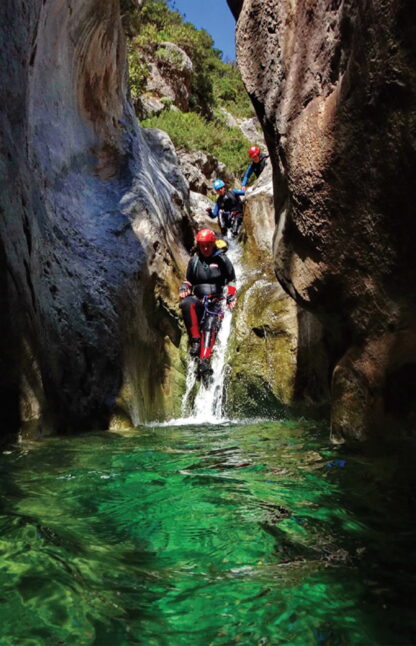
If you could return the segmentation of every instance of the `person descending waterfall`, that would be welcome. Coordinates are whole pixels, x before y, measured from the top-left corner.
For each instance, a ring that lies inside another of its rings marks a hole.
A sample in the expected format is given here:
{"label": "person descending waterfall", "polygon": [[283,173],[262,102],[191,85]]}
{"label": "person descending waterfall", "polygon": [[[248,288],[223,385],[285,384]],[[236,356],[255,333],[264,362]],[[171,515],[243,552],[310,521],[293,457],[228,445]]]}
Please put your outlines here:
{"label": "person descending waterfall", "polygon": [[254,174],[258,178],[264,169],[268,156],[261,152],[259,147],[253,146],[248,149],[248,154],[252,160],[247,169],[242,179],[242,190],[245,191],[250,178]]}
{"label": "person descending waterfall", "polygon": [[219,249],[216,246],[216,234],[210,229],[205,228],[199,231],[196,236],[196,251],[189,261],[186,274],[186,280],[180,285],[179,296],[181,300],[180,305],[190,341],[190,356],[198,356],[201,342],[200,322],[204,312],[203,297],[223,296],[226,288],[226,302],[229,309],[233,309],[236,302],[235,270],[223,247]]}
{"label": "person descending waterfall", "polygon": [[216,179],[213,183],[213,188],[218,197],[213,209],[207,208],[206,210],[211,218],[218,218],[222,235],[226,236],[229,229],[234,237],[237,237],[243,218],[243,205],[240,199],[240,195],[244,195],[245,191],[236,189],[228,190],[224,182],[220,179]]}

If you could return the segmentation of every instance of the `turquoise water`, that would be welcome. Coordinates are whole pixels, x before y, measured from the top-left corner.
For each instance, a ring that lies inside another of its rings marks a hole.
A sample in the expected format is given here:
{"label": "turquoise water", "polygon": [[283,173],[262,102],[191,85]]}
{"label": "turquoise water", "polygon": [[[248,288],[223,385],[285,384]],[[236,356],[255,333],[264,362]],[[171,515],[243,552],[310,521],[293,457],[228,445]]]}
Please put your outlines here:
{"label": "turquoise water", "polygon": [[90,646],[270,644],[283,645],[407,645],[416,644],[414,506],[412,450],[403,451],[405,457],[348,454],[328,446],[327,431],[302,420],[298,422],[266,422],[249,425],[144,428],[122,434],[111,432],[59,438],[12,447],[0,456],[0,485],[2,491],[0,549],[0,646]]}

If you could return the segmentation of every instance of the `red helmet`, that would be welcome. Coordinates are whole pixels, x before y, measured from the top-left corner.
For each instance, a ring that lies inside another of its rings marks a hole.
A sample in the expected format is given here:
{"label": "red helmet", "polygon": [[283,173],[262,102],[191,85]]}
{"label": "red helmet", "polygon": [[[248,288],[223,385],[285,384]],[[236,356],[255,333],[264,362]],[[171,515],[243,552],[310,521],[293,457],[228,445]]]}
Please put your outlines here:
{"label": "red helmet", "polygon": [[254,158],[261,154],[260,153],[260,148],[256,146],[251,146],[248,151],[248,155],[252,158]]}
{"label": "red helmet", "polygon": [[196,238],[196,242],[199,246],[199,244],[214,243],[216,240],[216,235],[213,230],[207,229],[202,229],[197,233]]}

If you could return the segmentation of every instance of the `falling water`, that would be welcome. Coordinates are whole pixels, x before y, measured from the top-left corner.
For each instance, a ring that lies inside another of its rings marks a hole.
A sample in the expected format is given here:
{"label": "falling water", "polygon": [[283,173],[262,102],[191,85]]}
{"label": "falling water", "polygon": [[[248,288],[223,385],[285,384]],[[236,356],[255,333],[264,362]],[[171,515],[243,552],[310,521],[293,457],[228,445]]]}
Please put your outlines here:
{"label": "falling water", "polygon": [[[201,384],[196,395],[193,400],[193,394],[198,386],[196,382],[196,371],[195,361],[191,357],[188,361],[186,389],[182,404],[182,419],[174,422],[190,424],[211,423],[220,423],[228,420],[223,415],[223,401],[224,397],[227,348],[232,322],[232,313],[227,310],[224,314],[222,325],[217,338],[211,363],[211,367],[213,370],[212,381],[207,389]],[[237,289],[242,285],[241,248],[236,241],[230,240],[227,254],[234,266],[237,278]]]}

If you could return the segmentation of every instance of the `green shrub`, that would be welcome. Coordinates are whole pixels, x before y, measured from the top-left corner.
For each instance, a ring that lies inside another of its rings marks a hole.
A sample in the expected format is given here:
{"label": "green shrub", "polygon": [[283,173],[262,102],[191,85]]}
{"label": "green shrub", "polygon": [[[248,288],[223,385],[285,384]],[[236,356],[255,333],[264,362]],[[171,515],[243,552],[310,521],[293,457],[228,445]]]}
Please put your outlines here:
{"label": "green shrub", "polygon": [[158,59],[162,62],[170,66],[179,70],[183,69],[184,62],[183,57],[180,52],[176,51],[172,48],[173,49],[169,49],[161,47],[156,50],[155,54]]}
{"label": "green shrub", "polygon": [[222,107],[235,116],[241,118],[254,116],[254,110],[243,83],[238,69],[235,63],[222,63],[213,79],[213,88],[215,105]]}
{"label": "green shrub", "polygon": [[136,102],[145,89],[146,83],[148,76],[148,67],[142,63],[142,58],[136,48],[130,43],[128,43],[127,52],[128,50],[129,64],[129,78],[130,90],[133,101]]}
{"label": "green shrub", "polygon": [[221,121],[216,119],[208,121],[200,115],[193,112],[185,113],[178,111],[164,111],[158,115],[150,117],[142,122],[143,127],[158,128],[168,133],[176,147],[191,151],[201,150],[212,155],[225,164],[230,171],[239,177],[246,167],[247,156],[246,152],[250,142],[244,137],[239,129],[226,127]]}
{"label": "green shrub", "polygon": [[141,54],[153,56],[176,63],[159,45],[163,42],[174,42],[187,53],[193,64],[193,74],[190,99],[190,109],[211,118],[214,107],[221,106],[236,116],[244,117],[253,115],[253,111],[236,66],[231,63],[224,63],[221,59],[221,51],[215,48],[211,37],[204,29],[198,29],[189,22],[185,22],[179,12],[169,7],[168,0],[147,0],[140,11],[136,10],[131,0],[121,0],[123,23],[130,40],[129,50],[130,84],[133,96],[138,96],[142,90],[145,68],[138,74]]}

